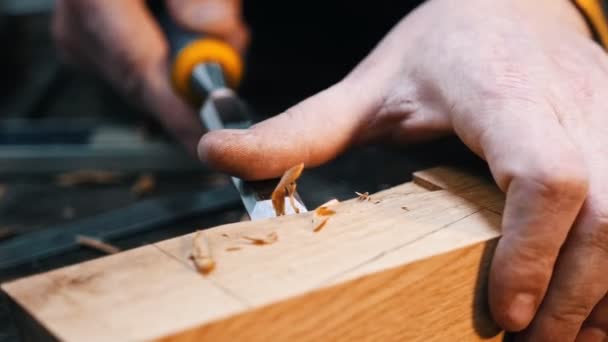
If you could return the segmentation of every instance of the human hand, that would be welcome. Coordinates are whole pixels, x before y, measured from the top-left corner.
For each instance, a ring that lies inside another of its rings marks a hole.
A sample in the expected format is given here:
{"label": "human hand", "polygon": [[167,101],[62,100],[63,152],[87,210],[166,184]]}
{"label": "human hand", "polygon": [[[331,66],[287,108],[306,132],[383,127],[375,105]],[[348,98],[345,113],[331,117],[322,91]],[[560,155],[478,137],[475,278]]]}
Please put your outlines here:
{"label": "human hand", "polygon": [[608,57],[593,41],[582,17],[568,0],[468,0],[433,0],[425,3],[394,28],[371,54],[342,81],[280,114],[247,130],[225,130],[206,133],[198,145],[199,156],[216,168],[249,179],[260,179],[279,175],[287,168],[302,161],[309,167],[324,163],[354,144],[385,140],[401,143],[420,142],[453,132],[473,151],[487,161],[497,184],[507,195],[503,221],[503,235],[497,247],[491,268],[489,298],[492,313],[497,322],[509,331],[520,331],[519,338],[536,341],[604,340],[608,329],[608,161]]}
{"label": "human hand", "polygon": [[[172,134],[194,153],[198,141],[203,132],[201,125],[193,108],[175,94],[170,83],[169,59],[167,43],[155,19],[150,12],[144,0],[115,1],[99,0],[57,0],[55,9],[53,23],[53,35],[60,50],[67,61],[92,69],[108,81],[128,100],[140,106],[157,117]],[[215,36],[224,40],[241,51],[245,49],[248,39],[248,32],[241,18],[241,0],[165,0],[170,14],[178,24],[188,29]]]}

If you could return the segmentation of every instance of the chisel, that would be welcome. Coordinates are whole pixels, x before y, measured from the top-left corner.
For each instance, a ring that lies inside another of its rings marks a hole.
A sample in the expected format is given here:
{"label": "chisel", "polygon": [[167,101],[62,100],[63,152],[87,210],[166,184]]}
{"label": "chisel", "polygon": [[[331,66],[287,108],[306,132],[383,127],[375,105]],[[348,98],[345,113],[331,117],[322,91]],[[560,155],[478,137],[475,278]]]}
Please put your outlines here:
{"label": "chisel", "polygon": [[[243,63],[241,56],[228,44],[220,40],[183,29],[173,21],[164,5],[164,1],[150,1],[151,8],[165,34],[170,47],[172,83],[177,93],[191,103],[202,103],[199,112],[199,116],[205,128],[212,130],[227,128],[243,129],[252,125],[251,117],[247,106],[238,96],[233,89],[239,82],[242,75]],[[278,180],[251,182],[234,177],[232,180],[241,197],[244,207],[252,220],[268,218],[276,216],[270,197]],[[299,195],[294,193],[295,205],[301,213],[307,211]],[[286,202],[286,214],[294,213],[292,206]]]}

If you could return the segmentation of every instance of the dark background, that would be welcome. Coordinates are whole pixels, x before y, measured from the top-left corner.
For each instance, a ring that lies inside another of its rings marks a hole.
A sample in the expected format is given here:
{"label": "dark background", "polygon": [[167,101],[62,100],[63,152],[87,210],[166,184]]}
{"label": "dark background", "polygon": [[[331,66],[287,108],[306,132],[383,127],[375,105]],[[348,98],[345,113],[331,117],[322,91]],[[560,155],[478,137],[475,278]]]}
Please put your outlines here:
{"label": "dark background", "polygon": [[[408,13],[419,1],[284,1],[256,0],[245,2],[245,16],[252,32],[252,43],[247,56],[247,72],[239,93],[248,101],[259,118],[272,115],[329,86],[343,77],[368,53],[396,22]],[[11,9],[10,1],[4,0],[0,6],[0,120],[12,118],[57,119],[69,122],[85,118],[104,124],[110,123],[130,128],[146,127],[151,133],[163,137],[162,129],[143,113],[129,105],[102,81],[87,72],[70,69],[59,62],[49,34],[50,15],[48,1],[16,0],[11,3],[21,4],[22,11]],[[128,206],[140,200],[128,191],[138,172],[127,174],[121,184],[62,188],[54,183],[56,174],[24,174],[0,174],[0,183],[7,186],[8,192],[0,201],[0,227],[7,226],[16,229],[19,238],[69,222]],[[332,198],[346,199],[352,197],[354,191],[375,191],[408,181],[412,171],[441,162],[474,160],[454,139],[449,139],[419,148],[370,147],[357,148],[325,166],[306,172],[299,187],[302,196],[310,208]],[[241,220],[244,211],[237,206],[232,209],[206,214],[162,228],[126,237],[110,242],[125,249],[188,233],[196,229]],[[157,198],[181,192],[205,190],[227,181],[226,177],[202,170],[157,173],[157,187],[148,198]],[[82,249],[40,260],[0,273],[0,282],[100,256],[98,252]],[[16,339],[5,297],[0,297],[0,341],[11,341]],[[65,207],[73,208],[73,215],[65,215]],[[0,240],[0,246],[10,240]],[[35,7],[42,2],[41,10]]]}

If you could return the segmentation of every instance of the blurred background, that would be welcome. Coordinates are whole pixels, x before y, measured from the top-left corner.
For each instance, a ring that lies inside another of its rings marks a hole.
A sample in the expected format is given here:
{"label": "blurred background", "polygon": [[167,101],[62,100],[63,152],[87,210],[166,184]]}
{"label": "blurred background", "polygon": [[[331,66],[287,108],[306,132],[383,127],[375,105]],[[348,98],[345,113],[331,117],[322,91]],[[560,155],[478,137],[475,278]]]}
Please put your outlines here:
{"label": "blurred background", "polygon": [[[122,250],[191,232],[197,229],[242,220],[245,213],[227,177],[213,172],[185,154],[150,117],[131,106],[105,83],[87,71],[73,69],[61,63],[54,48],[49,29],[53,0],[0,0],[0,177],[0,282],[105,255],[98,250],[74,243],[75,237],[81,235],[105,241]],[[338,81],[364,57],[393,25],[417,5],[418,1],[356,1],[287,1],[257,0],[245,2],[245,18],[251,29],[252,38],[246,61],[246,76],[238,92],[251,106],[257,120],[274,114]],[[354,191],[373,192],[408,181],[412,171],[435,164],[437,160],[472,158],[467,154],[461,155],[462,147],[449,139],[421,149],[398,149],[372,146],[354,150],[323,167],[306,172],[298,187],[306,204],[313,207],[332,198],[346,199],[354,197]],[[6,299],[0,299],[0,341],[16,340]]]}

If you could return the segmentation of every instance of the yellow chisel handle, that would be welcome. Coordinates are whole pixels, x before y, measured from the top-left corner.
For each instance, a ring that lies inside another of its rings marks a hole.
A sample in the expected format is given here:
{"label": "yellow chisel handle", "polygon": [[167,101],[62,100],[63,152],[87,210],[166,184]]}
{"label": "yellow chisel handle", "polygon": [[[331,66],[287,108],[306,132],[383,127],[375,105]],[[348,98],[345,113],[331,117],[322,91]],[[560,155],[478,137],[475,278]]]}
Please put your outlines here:
{"label": "yellow chisel handle", "polygon": [[229,86],[233,88],[237,87],[242,77],[243,71],[243,60],[238,52],[228,44],[218,39],[207,37],[200,33],[186,30],[178,26],[169,15],[163,1],[150,1],[150,6],[166,36],[170,48],[171,58],[171,81],[177,93],[190,101],[200,101],[200,96],[193,87],[191,80],[193,71],[196,66],[202,63],[214,62],[220,65],[225,78]]}

